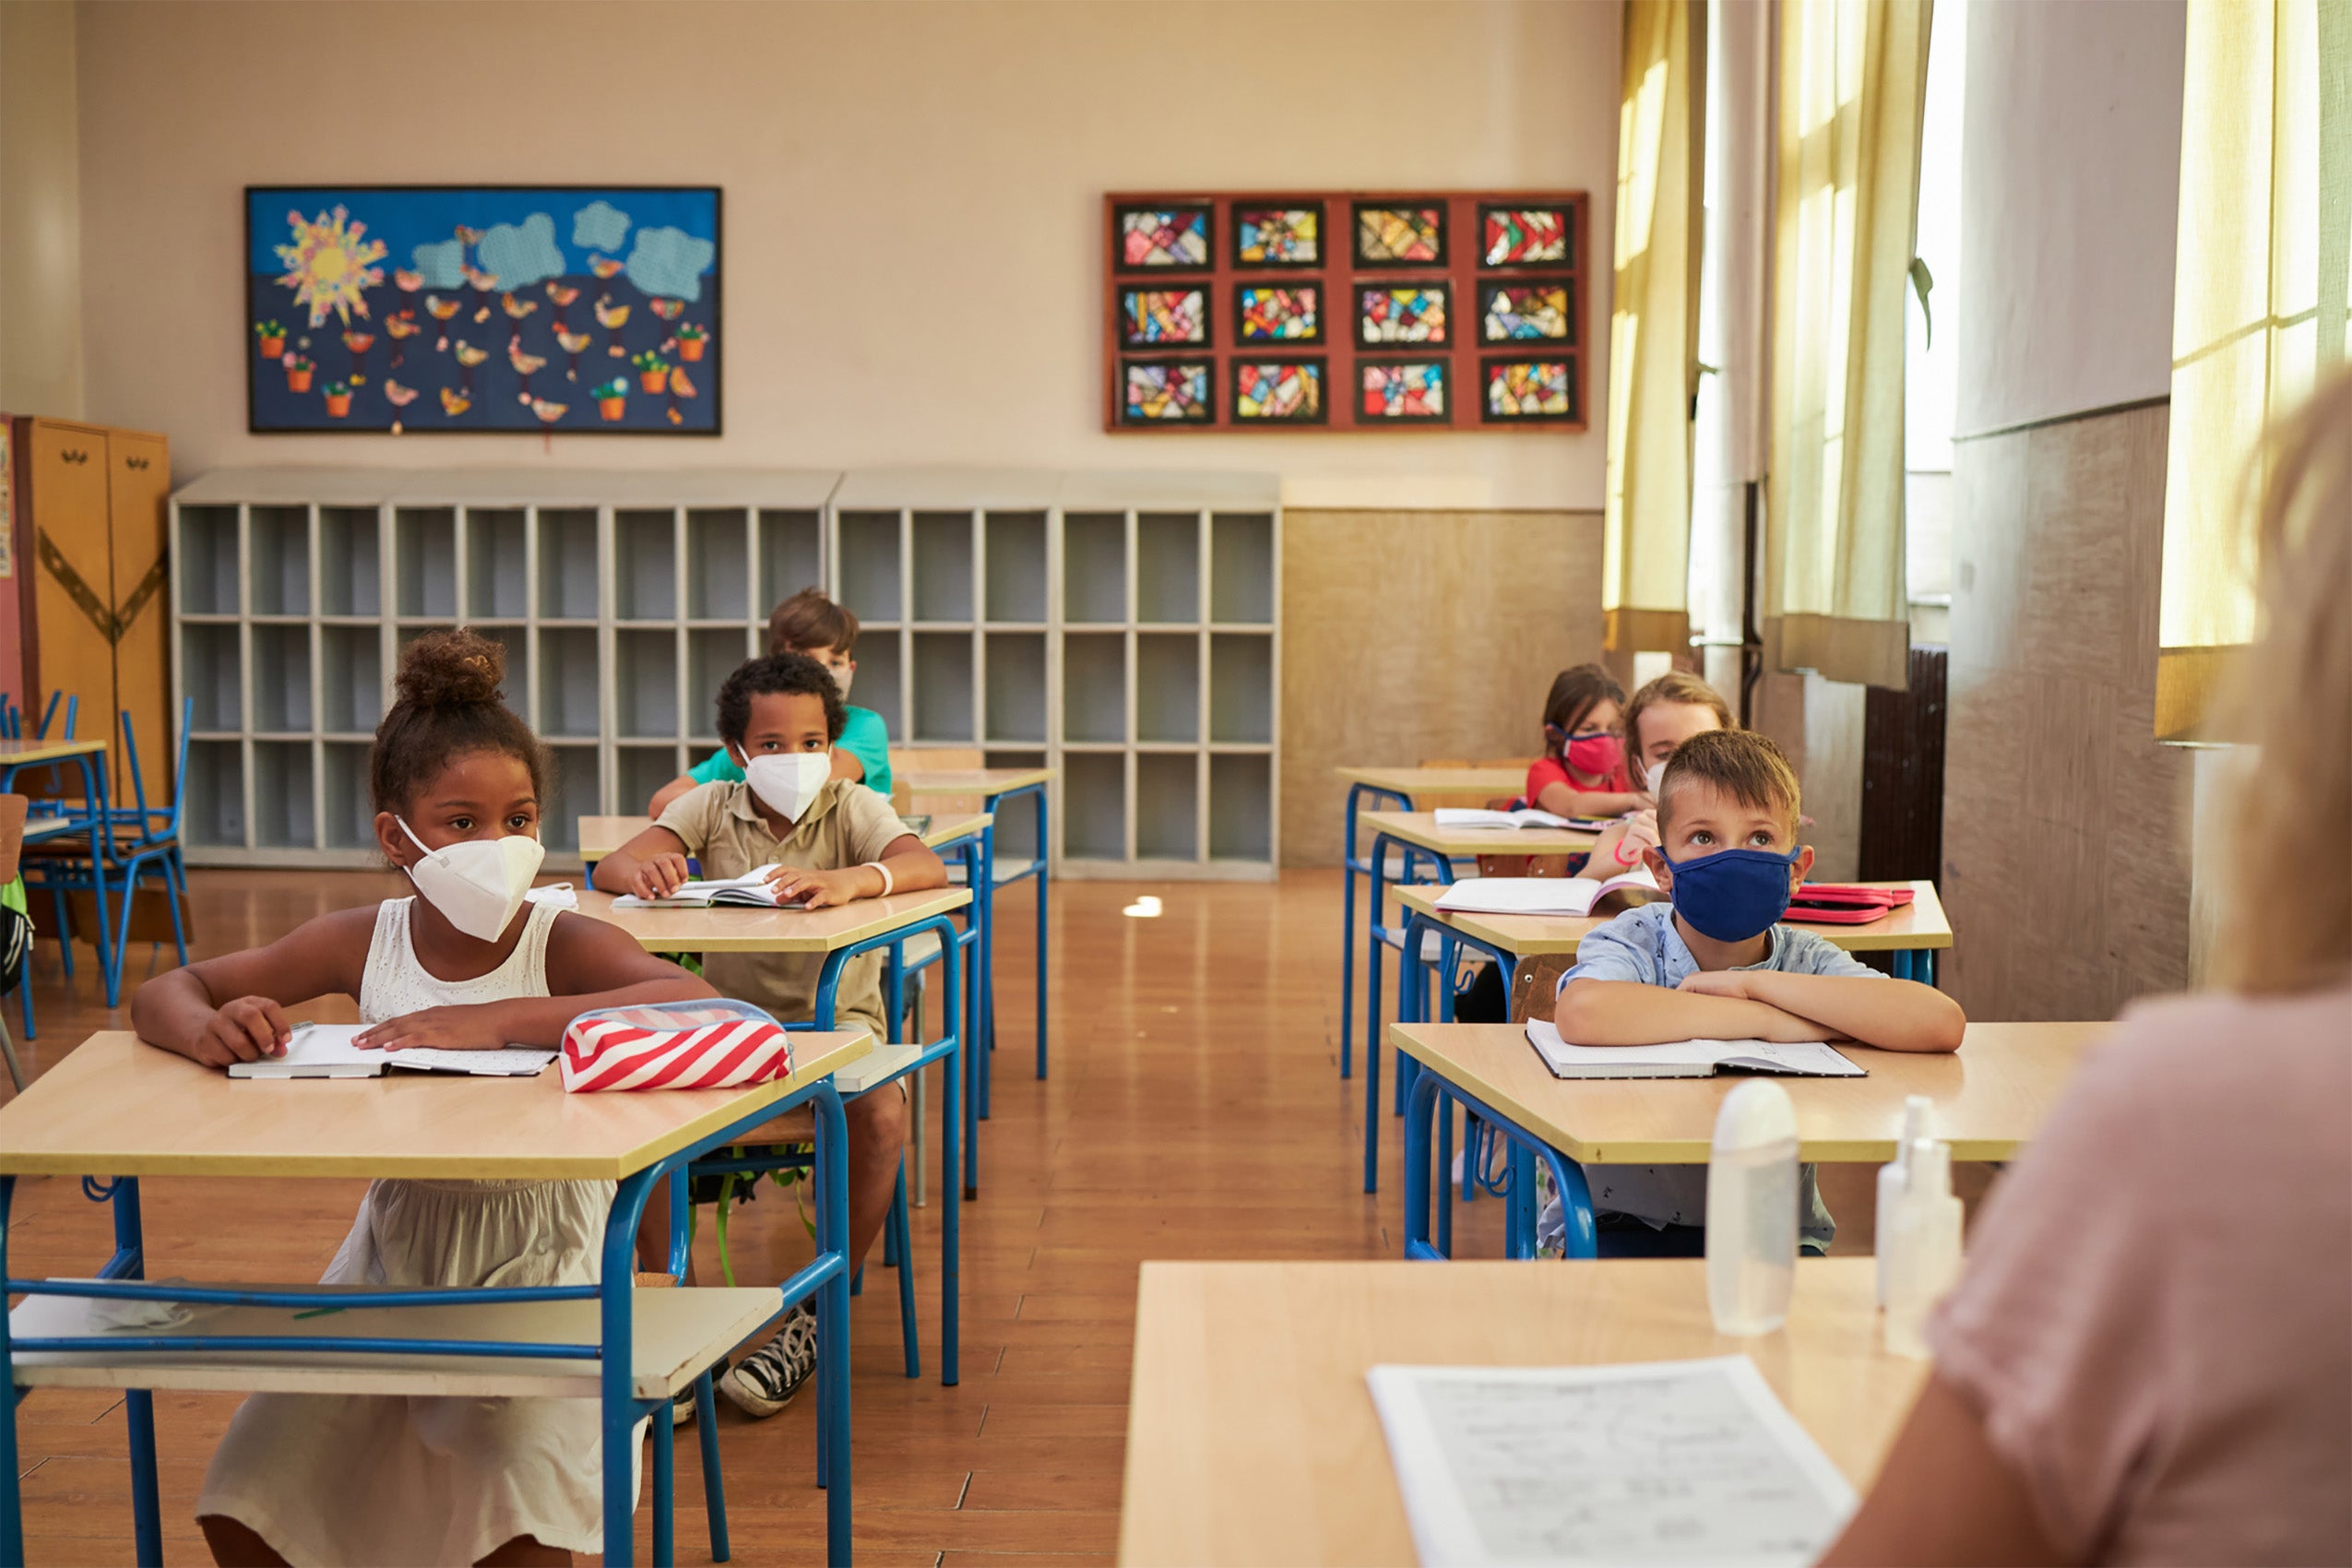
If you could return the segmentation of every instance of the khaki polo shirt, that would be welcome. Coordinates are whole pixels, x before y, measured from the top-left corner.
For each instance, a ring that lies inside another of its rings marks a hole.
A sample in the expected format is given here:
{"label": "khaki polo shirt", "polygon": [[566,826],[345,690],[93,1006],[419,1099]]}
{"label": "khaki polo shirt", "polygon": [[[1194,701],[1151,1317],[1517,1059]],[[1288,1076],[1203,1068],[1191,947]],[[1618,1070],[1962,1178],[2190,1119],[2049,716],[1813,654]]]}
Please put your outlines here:
{"label": "khaki polo shirt", "polygon": [[[840,870],[880,860],[888,845],[909,831],[884,797],[854,782],[833,778],[823,787],[806,813],[781,840],[770,833],[743,782],[703,784],[672,802],[656,824],[678,836],[708,879],[740,876],[769,862],[818,870]],[[750,1002],[787,1023],[812,1020],[824,955],[772,953],[716,953],[703,956],[705,978],[723,995]],[[884,953],[877,951],[852,958],[844,966],[837,992],[836,1026],[865,1023],[879,1039],[889,1039],[882,987]]]}

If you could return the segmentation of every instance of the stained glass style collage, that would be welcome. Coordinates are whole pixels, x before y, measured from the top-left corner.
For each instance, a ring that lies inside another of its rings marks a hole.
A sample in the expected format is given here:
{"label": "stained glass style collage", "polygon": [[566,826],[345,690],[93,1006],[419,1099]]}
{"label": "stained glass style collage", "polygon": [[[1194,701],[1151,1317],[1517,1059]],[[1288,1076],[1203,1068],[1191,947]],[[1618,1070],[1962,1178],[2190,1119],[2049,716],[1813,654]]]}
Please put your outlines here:
{"label": "stained glass style collage", "polygon": [[1584,428],[1582,333],[1586,202],[1582,193],[1448,193],[1404,197],[1349,193],[1270,194],[1188,196],[1114,196],[1107,198],[1106,428],[1115,431],[1310,427],[1327,430]]}

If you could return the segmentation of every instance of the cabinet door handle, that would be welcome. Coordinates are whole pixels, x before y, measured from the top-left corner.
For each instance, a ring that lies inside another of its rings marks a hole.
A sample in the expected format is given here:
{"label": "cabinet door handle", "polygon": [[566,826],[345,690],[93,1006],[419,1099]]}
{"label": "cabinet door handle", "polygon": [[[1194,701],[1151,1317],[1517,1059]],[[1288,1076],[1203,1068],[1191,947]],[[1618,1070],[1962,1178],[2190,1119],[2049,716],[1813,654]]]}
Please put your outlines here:
{"label": "cabinet door handle", "polygon": [[125,461],[126,468],[136,470],[146,470],[149,466],[149,460],[140,457],[126,457]]}
{"label": "cabinet door handle", "polygon": [[63,460],[69,463],[82,464],[87,462],[89,455],[86,450],[67,449],[62,453]]}

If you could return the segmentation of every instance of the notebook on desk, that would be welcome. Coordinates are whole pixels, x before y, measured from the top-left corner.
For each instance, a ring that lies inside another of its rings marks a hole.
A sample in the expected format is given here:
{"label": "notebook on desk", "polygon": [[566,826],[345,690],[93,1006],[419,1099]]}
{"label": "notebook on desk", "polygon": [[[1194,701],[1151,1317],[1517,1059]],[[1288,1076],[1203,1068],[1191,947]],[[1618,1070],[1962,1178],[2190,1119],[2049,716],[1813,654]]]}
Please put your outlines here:
{"label": "notebook on desk", "polygon": [[730,905],[773,909],[796,907],[799,898],[779,900],[768,885],[768,879],[779,867],[771,862],[735,878],[694,880],[682,883],[672,894],[662,898],[647,899],[626,894],[615,897],[612,906],[616,909],[698,908]]}
{"label": "notebook on desk", "polygon": [[1607,899],[1610,912],[1661,897],[1657,883],[1645,865],[1637,865],[1632,870],[1602,882],[1580,877],[1469,877],[1453,885],[1433,902],[1442,912],[1562,917],[1587,917]]}
{"label": "notebook on desk", "polygon": [[1489,828],[1499,829],[1540,828],[1564,829],[1572,826],[1572,819],[1533,808],[1507,811],[1467,808],[1439,808],[1432,813],[1436,826],[1444,828]]}
{"label": "notebook on desk", "polygon": [[485,1076],[533,1076],[545,1069],[557,1054],[552,1051],[515,1047],[485,1051],[416,1049],[395,1051],[359,1049],[351,1043],[369,1026],[303,1024],[297,1025],[282,1056],[255,1062],[232,1063],[227,1070],[231,1077],[258,1079],[374,1077],[394,1069]]}
{"label": "notebook on desk", "polygon": [[1725,1070],[1782,1075],[1831,1076],[1866,1076],[1866,1071],[1826,1043],[1710,1039],[1619,1047],[1581,1046],[1564,1042],[1551,1020],[1529,1018],[1525,1035],[1555,1077],[1565,1079],[1704,1077]]}

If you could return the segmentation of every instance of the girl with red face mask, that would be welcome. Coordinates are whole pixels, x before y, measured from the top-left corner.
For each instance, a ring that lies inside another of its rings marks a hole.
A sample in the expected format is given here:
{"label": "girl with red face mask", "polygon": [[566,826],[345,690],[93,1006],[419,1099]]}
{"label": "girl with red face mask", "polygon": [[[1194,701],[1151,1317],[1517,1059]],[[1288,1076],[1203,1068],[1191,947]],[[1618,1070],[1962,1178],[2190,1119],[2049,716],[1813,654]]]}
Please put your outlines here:
{"label": "girl with red face mask", "polygon": [[1545,751],[1530,767],[1524,790],[1528,804],[1564,816],[1610,816],[1653,805],[1653,798],[1638,790],[1629,774],[1621,733],[1623,688],[1598,664],[1587,664],[1562,671],[1554,681],[1544,711]]}

